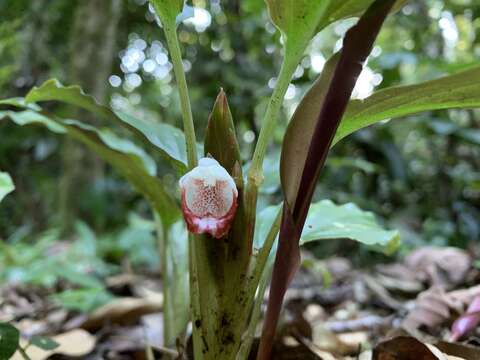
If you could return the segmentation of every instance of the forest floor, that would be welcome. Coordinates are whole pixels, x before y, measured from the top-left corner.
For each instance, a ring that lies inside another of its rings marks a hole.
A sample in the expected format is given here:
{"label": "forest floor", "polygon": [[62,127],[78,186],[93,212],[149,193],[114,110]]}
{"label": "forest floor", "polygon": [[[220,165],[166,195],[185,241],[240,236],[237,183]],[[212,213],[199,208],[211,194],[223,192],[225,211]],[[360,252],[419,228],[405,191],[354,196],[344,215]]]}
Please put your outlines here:
{"label": "forest floor", "polygon": [[[423,360],[469,360],[480,359],[480,332],[466,332],[465,328],[480,321],[478,309],[467,317],[465,313],[476,297],[480,297],[480,273],[473,258],[465,251],[459,249],[426,247],[416,250],[398,262],[380,265],[367,269],[355,269],[347,258],[335,257],[319,261],[304,252],[304,259],[315,266],[304,266],[297,275],[286,296],[285,305],[275,347],[274,359],[311,359],[334,360],[340,359]],[[129,359],[186,358],[189,348],[165,349],[162,343],[162,301],[160,274],[137,274],[128,268],[122,273],[107,277],[102,281],[112,297],[89,313],[68,305],[68,301],[92,301],[92,293],[79,294],[67,280],[56,281],[51,287],[17,283],[5,283],[0,286],[0,321],[9,321],[19,329],[24,339],[30,338],[32,344],[25,350],[32,360],[49,359]],[[52,295],[61,291],[63,295],[61,305]],[[452,331],[452,323],[461,316],[463,321],[457,323]],[[24,359],[18,351],[13,359]]]}

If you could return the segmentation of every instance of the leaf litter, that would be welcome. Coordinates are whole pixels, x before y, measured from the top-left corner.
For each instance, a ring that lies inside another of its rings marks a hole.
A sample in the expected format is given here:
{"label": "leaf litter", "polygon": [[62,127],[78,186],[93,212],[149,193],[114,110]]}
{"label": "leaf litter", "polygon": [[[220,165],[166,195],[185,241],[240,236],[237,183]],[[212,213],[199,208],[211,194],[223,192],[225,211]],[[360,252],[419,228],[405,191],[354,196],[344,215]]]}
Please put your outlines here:
{"label": "leaf litter", "polygon": [[[358,269],[346,258],[335,256],[320,261],[306,251],[302,255],[302,266],[287,293],[282,319],[277,331],[273,359],[374,360],[420,359],[461,360],[480,359],[480,332],[477,327],[480,316],[477,308],[480,295],[479,274],[470,255],[465,251],[453,248],[438,248],[426,247],[414,251],[398,262],[378,265],[368,269]],[[122,273],[104,278],[103,286],[114,295],[110,301],[87,313],[67,308],[52,300],[51,293],[69,288],[62,280],[51,288],[41,285],[15,283],[2,285],[0,289],[0,319],[17,327],[21,335],[21,345],[36,337],[48,339],[59,345],[47,350],[30,345],[26,352],[33,359],[100,359],[144,359],[147,353],[155,359],[168,358],[188,359],[188,339],[179,339],[177,350],[163,348],[161,275],[153,273],[135,273],[129,268]],[[251,355],[253,359],[259,341],[254,343]],[[17,351],[13,359],[22,359]],[[259,324],[257,336],[262,328]]]}

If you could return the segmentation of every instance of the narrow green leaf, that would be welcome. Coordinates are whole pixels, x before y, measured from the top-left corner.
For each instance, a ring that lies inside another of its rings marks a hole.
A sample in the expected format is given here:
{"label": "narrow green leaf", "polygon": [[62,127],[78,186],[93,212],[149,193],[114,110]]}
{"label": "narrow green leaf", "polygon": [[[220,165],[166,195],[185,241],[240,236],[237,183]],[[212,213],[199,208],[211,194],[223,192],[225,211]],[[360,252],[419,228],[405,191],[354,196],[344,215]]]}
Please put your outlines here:
{"label": "narrow green leaf", "polygon": [[471,108],[480,107],[480,66],[452,75],[414,85],[393,87],[381,90],[362,100],[351,100],[335,136],[333,145],[350,134],[358,130],[386,119],[402,117],[425,111],[455,108]]}
{"label": "narrow green leaf", "polygon": [[153,159],[142,149],[129,140],[124,138],[119,137],[109,129],[100,129],[73,119],[66,119],[60,122],[70,130],[74,128],[80,130],[83,134],[83,131],[93,134],[107,147],[120,153],[126,154],[134,158],[141,160],[144,168],[150,176],[156,176],[156,165]]}
{"label": "narrow green leaf", "polygon": [[[165,224],[170,224],[179,218],[180,214],[179,209],[177,205],[166,191],[161,180],[149,172],[148,168],[145,167],[144,162],[137,154],[129,151],[132,144],[123,139],[121,142],[116,142],[117,138],[112,138],[110,134],[104,134],[78,125],[78,122],[70,120],[66,123],[69,135],[88,146],[124,176],[138,191],[144,194],[161,216]],[[109,148],[112,144],[116,148]]]}
{"label": "narrow green leaf", "polygon": [[313,241],[325,239],[337,239],[346,238],[357,241],[368,246],[374,246],[374,249],[379,249],[388,254],[393,252],[399,244],[400,238],[398,231],[394,230],[386,230],[379,226],[373,213],[362,210],[352,203],[348,203],[343,205],[337,205],[329,200],[324,200],[311,205],[307,217],[300,241],[300,245]]}
{"label": "narrow green leaf", "polygon": [[0,172],[0,201],[2,201],[4,197],[15,189],[14,183],[13,182],[9,174],[5,172]]}
{"label": "narrow green leaf", "polygon": [[15,327],[8,323],[0,323],[0,360],[7,360],[11,358],[16,351],[19,345],[20,333]]}
{"label": "narrow green leaf", "polygon": [[169,161],[172,166],[181,174],[185,173],[187,169],[187,161],[185,139],[183,132],[179,129],[171,125],[152,120],[148,120],[136,117],[126,113],[120,112],[115,112],[115,115],[122,121],[136,130],[135,133],[158,149],[165,160]]}
{"label": "narrow green leaf", "polygon": [[76,120],[63,120],[50,118],[31,110],[19,112],[5,111],[0,113],[0,119],[9,118],[18,125],[35,124],[43,125],[56,132],[66,134],[81,142],[95,152],[118,171],[141,193],[149,200],[162,217],[165,224],[170,224],[176,221],[180,216],[179,207],[165,190],[162,181],[156,175],[155,163],[144,151],[128,140],[120,138],[109,130],[100,130]]}
{"label": "narrow green leaf", "polygon": [[[374,0],[345,0],[341,1],[337,1],[331,2],[326,11],[322,19],[317,28],[317,32],[321,31],[323,28],[336,21],[353,17],[359,16],[372,4]],[[392,8],[392,12],[396,11],[402,7],[408,0],[398,0]]]}
{"label": "narrow green leaf", "polygon": [[49,79],[38,87],[33,87],[28,93],[25,98],[25,103],[33,103],[45,101],[58,101],[77,106],[107,119],[113,118],[114,116],[113,112],[107,107],[98,103],[94,97],[85,93],[80,86],[76,85],[70,86],[64,86],[56,79]]}
{"label": "narrow green leaf", "polygon": [[[117,123],[131,131],[143,141],[157,150],[160,150],[160,154],[178,171],[182,174],[186,169],[186,157],[185,138],[182,131],[170,125],[158,122],[153,119],[149,121],[121,112],[115,112],[106,106],[100,104],[91,96],[85,93],[82,88],[76,85],[70,86],[65,86],[55,79],[51,79],[44,82],[40,87],[35,87],[26,95],[25,102],[30,105],[35,102],[50,101],[59,101],[82,108],[95,114],[103,118]],[[19,99],[15,102],[20,106],[23,104]]]}
{"label": "narrow green leaf", "polygon": [[172,289],[171,293],[172,295],[171,303],[173,312],[173,341],[180,336],[184,335],[189,319],[190,312],[189,309],[190,303],[189,294],[188,251],[188,234],[184,221],[178,221],[171,226],[168,232],[167,239],[168,243],[167,258],[171,264],[169,283]]}
{"label": "narrow green leaf", "polygon": [[19,97],[15,97],[17,98],[11,98],[0,100],[0,105],[6,105],[18,107],[27,108],[38,111],[41,110],[39,106],[33,103],[30,104],[25,101],[25,98]]}
{"label": "narrow green leaf", "polygon": [[67,132],[65,128],[61,125],[47,117],[35,111],[31,110],[27,110],[18,112],[12,111],[0,111],[0,119],[8,117],[15,123],[20,126],[27,125],[36,125],[45,126],[49,130],[55,133],[59,134],[63,134]]}

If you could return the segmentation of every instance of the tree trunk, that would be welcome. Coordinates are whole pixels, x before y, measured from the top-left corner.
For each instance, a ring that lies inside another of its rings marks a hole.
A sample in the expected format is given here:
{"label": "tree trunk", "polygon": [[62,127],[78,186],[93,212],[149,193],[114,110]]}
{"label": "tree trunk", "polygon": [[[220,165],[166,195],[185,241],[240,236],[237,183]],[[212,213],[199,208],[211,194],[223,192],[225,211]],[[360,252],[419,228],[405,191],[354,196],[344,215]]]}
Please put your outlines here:
{"label": "tree trunk", "polygon": [[[116,49],[116,32],[121,13],[122,0],[82,0],[78,4],[75,14],[75,18],[71,41],[70,75],[68,80],[69,84],[79,84],[85,92],[95,97],[98,102],[105,103],[108,89],[108,77],[111,72]],[[64,143],[63,160],[64,174],[61,182],[60,193],[60,216],[64,232],[68,232],[71,228],[77,209],[76,205],[83,185],[87,182],[97,181],[103,177],[104,165],[100,159],[92,156],[76,143],[67,138]],[[75,115],[81,120],[92,123],[96,122],[95,117],[84,111],[78,111]],[[86,173],[85,169],[92,169]]]}

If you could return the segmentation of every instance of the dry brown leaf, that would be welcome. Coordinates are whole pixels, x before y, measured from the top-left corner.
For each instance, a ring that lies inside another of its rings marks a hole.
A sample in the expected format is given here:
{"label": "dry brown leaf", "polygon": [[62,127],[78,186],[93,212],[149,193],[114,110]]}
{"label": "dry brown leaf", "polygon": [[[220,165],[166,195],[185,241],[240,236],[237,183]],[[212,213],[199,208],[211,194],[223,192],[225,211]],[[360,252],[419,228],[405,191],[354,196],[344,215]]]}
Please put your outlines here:
{"label": "dry brown leaf", "polygon": [[461,289],[452,291],[448,293],[448,295],[452,300],[456,302],[461,303],[465,306],[468,306],[472,301],[475,297],[480,296],[480,285],[478,285],[465,289]]}
{"label": "dry brown leaf", "polygon": [[375,277],[378,283],[389,290],[399,291],[405,293],[418,293],[424,289],[424,284],[431,286],[438,286],[448,290],[464,283],[471,268],[472,260],[469,254],[463,250],[451,247],[424,247],[410,253],[405,259],[403,264],[380,265],[376,268],[378,273]]}
{"label": "dry brown leaf", "polygon": [[480,348],[458,343],[444,342],[442,341],[435,344],[436,347],[446,354],[450,356],[455,356],[455,357],[467,360],[476,360],[480,359]]}
{"label": "dry brown leaf", "polygon": [[424,247],[413,252],[406,257],[404,262],[407,267],[416,273],[420,280],[427,281],[432,285],[440,286],[446,289],[450,289],[463,283],[469,270],[471,269],[472,260],[470,256],[466,251],[452,247]]}
{"label": "dry brown leaf", "polygon": [[[34,346],[28,347],[26,354],[33,360],[44,360],[55,354],[59,354],[71,357],[77,357],[84,356],[91,352],[94,349],[96,341],[95,337],[86,331],[81,329],[77,329],[61,334],[57,335],[51,338],[60,345],[58,347],[52,350],[44,350]],[[12,358],[12,360],[24,360],[23,356],[17,351]],[[21,344],[23,348],[28,343],[22,340]]]}
{"label": "dry brown leaf", "polygon": [[374,295],[374,297],[388,307],[395,310],[401,309],[403,306],[403,304],[391,296],[390,294],[375,278],[368,275],[363,275],[363,279],[366,285]]}
{"label": "dry brown leaf", "polygon": [[409,312],[407,316],[402,323],[402,327],[412,334],[417,334],[414,332],[422,326],[433,329],[450,320],[455,315],[461,314],[471,301],[475,297],[480,295],[480,285],[466,289],[462,289],[449,292],[445,292],[441,287],[433,287],[419,294],[416,299],[413,307]]}
{"label": "dry brown leaf", "polygon": [[387,289],[391,291],[397,291],[409,294],[416,294],[424,289],[424,285],[419,281],[414,279],[409,279],[405,277],[397,277],[389,276],[381,274],[377,274],[375,277],[380,284]]}
{"label": "dry brown leaf", "polygon": [[455,310],[456,313],[460,312],[462,308],[462,304],[453,299],[440,287],[433,287],[421,293],[420,293],[415,301],[414,307],[410,310],[407,316],[402,323],[402,327],[408,331],[413,333],[422,326],[432,329],[437,328],[442,324],[448,321],[452,315],[451,310]]}
{"label": "dry brown leaf", "polygon": [[134,298],[127,297],[114,300],[107,304],[99,308],[90,315],[79,327],[90,330],[97,329],[107,322],[112,323],[130,324],[136,322],[142,316],[146,314],[158,312],[162,309],[163,302],[158,298]]}
{"label": "dry brown leaf", "polygon": [[372,360],[466,360],[468,359],[447,354],[442,351],[434,345],[424,343],[412,337],[401,336],[388,340],[377,345],[373,351]]}
{"label": "dry brown leaf", "polygon": [[313,328],[312,341],[313,348],[331,353],[335,355],[341,355],[343,356],[357,353],[361,344],[367,340],[367,333],[354,333],[339,335],[333,333],[324,328],[321,323]]}

